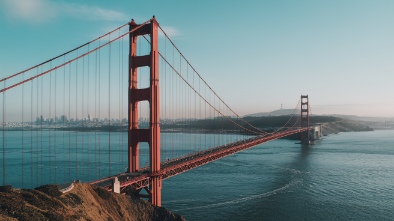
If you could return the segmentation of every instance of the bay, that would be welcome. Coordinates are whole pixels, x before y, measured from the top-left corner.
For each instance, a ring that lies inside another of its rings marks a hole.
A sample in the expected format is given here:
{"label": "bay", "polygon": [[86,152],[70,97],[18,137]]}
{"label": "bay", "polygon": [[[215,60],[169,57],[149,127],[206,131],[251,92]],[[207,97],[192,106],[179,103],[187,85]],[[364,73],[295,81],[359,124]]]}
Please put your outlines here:
{"label": "bay", "polygon": [[[302,147],[294,141],[283,139],[269,142],[219,160],[163,181],[162,206],[182,215],[188,220],[393,220],[394,200],[394,130],[379,130],[368,132],[350,132],[327,136],[308,147]],[[5,167],[0,172],[5,171],[6,183],[18,188],[30,188],[49,183],[66,183],[73,179],[79,179],[85,182],[124,171],[127,160],[127,134],[115,132],[108,133],[101,132],[23,131],[6,131],[4,136],[5,148],[0,148],[5,157]],[[162,160],[178,157],[197,151],[244,138],[238,135],[196,134],[162,133]],[[146,144],[142,144],[140,166],[146,166],[148,158],[148,149]]]}
{"label": "bay", "polygon": [[290,140],[278,140],[263,144],[204,166],[168,180],[163,183],[163,206],[175,212],[183,215],[188,220],[394,220],[394,131],[386,130],[367,132],[351,132],[325,137],[314,145],[304,148]]}

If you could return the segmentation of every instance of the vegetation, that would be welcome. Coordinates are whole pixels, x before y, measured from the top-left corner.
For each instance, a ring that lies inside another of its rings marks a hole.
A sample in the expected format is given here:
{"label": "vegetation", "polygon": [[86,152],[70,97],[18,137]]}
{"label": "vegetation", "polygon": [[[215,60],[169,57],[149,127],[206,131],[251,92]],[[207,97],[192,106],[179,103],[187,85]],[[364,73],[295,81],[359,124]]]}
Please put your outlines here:
{"label": "vegetation", "polygon": [[19,220],[21,221],[42,220],[54,221],[73,220],[147,220],[180,221],[185,220],[180,216],[172,213],[164,208],[155,206],[143,200],[124,195],[112,193],[97,187],[91,186],[88,184],[74,183],[74,188],[69,192],[63,194],[53,185],[47,185],[39,187],[35,189],[14,189],[10,186],[4,186],[0,187],[0,220]]}

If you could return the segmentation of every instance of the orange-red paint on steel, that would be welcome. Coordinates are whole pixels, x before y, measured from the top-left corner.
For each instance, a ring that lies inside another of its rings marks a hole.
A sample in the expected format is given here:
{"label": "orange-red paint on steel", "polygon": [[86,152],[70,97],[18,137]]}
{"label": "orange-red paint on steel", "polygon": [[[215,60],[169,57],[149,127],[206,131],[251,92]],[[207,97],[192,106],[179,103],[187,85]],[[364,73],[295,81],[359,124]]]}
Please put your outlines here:
{"label": "orange-red paint on steel", "polygon": [[[301,95],[301,128],[308,128],[310,127],[309,112],[309,100],[308,95]],[[301,142],[305,144],[309,144],[310,140],[309,134],[309,130],[305,131],[306,132],[301,133]]]}
{"label": "orange-red paint on steel", "polygon": [[[140,189],[149,186],[153,183],[153,178],[157,178],[161,181],[195,168],[225,157],[250,148],[263,143],[285,137],[290,135],[306,131],[310,128],[298,128],[296,129],[291,129],[281,132],[259,136],[217,147],[175,159],[161,163],[162,169],[155,172],[146,171],[128,179],[121,180],[120,186],[123,190],[128,186],[132,186],[136,189]],[[103,188],[110,190],[113,186],[108,185]],[[110,178],[102,179],[101,182],[109,180]],[[117,176],[125,176],[123,173]],[[95,184],[100,183],[96,181]]]}
{"label": "orange-red paint on steel", "polygon": [[[149,150],[150,172],[153,173],[160,171],[160,97],[159,90],[158,35],[158,24],[154,16],[150,22],[135,32],[130,33],[129,76],[129,115],[128,138],[128,173],[134,173],[139,171],[139,142],[149,142]],[[149,194],[151,203],[161,207],[161,181],[160,177],[152,176],[149,185]],[[139,116],[138,109],[138,103],[145,100],[149,101],[150,119],[149,129],[142,129],[138,128],[138,120]],[[144,35],[149,35],[151,39],[151,50],[149,55],[137,55],[137,37]],[[138,68],[144,66],[150,67],[150,88],[138,89]],[[130,23],[130,31],[138,26],[133,19]]]}

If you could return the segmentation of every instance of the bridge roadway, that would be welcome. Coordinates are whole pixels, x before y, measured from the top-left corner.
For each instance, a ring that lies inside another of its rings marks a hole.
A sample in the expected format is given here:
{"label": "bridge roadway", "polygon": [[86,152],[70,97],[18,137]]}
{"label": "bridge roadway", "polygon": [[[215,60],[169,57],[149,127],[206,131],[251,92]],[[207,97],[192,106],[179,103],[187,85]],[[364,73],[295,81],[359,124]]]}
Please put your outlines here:
{"label": "bridge roadway", "polygon": [[151,178],[159,176],[163,180],[203,165],[241,151],[263,143],[281,138],[308,130],[308,128],[301,129],[299,128],[296,129],[291,129],[281,132],[271,133],[235,142],[203,151],[166,161],[161,163],[161,170],[156,173],[150,173],[149,167],[145,167],[134,173],[124,173],[109,177],[90,182],[90,184],[100,186],[108,190],[112,190],[112,182],[115,177],[119,178],[121,191],[124,192],[127,186],[133,186],[136,190],[150,186]]}

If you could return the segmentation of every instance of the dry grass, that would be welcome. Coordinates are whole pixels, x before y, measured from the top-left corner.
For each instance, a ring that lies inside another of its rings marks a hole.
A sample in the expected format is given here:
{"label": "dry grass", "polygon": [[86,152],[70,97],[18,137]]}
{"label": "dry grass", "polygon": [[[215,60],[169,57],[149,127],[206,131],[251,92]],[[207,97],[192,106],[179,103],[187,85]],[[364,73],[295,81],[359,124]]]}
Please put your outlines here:
{"label": "dry grass", "polygon": [[74,220],[79,220],[83,221],[88,220],[98,220],[113,221],[128,220],[132,221],[137,220],[185,220],[180,216],[176,215],[166,209],[157,207],[143,200],[106,191],[97,187],[93,187],[87,184],[76,183],[71,191],[64,194],[62,194],[53,186],[48,185],[40,187],[35,190],[23,189],[19,190],[4,188],[0,193],[0,220],[49,220],[53,221]]}

